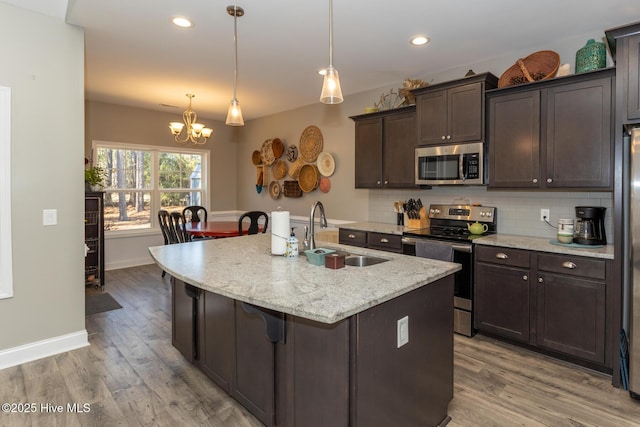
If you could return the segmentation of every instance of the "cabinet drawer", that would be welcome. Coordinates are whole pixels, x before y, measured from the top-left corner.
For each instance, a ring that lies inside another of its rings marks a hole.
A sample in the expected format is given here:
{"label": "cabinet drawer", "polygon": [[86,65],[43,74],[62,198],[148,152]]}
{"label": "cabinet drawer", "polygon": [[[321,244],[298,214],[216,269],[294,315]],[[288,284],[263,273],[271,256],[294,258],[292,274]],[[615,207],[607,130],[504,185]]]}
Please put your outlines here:
{"label": "cabinet drawer", "polygon": [[528,268],[530,264],[529,255],[528,251],[516,249],[500,247],[480,246],[476,246],[476,260],[479,262],[484,262],[488,263],[518,267]]}
{"label": "cabinet drawer", "polygon": [[367,244],[367,232],[358,230],[347,229],[339,228],[339,243],[344,244],[362,247],[365,247]]}
{"label": "cabinet drawer", "polygon": [[605,280],[606,276],[606,260],[583,257],[542,253],[538,253],[538,271],[544,271],[558,273],[595,279]]}
{"label": "cabinet drawer", "polygon": [[400,235],[396,235],[383,233],[369,232],[367,240],[368,247],[374,249],[378,249],[393,252],[402,253],[402,238]]}

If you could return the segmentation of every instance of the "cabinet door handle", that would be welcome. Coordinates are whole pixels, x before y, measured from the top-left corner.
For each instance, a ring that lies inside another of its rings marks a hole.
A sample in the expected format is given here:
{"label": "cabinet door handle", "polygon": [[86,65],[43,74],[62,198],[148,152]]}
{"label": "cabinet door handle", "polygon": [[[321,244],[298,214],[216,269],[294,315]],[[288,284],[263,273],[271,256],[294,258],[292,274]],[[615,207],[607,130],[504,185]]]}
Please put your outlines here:
{"label": "cabinet door handle", "polygon": [[449,140],[451,139],[451,136],[449,135],[447,135],[446,139]]}
{"label": "cabinet door handle", "polygon": [[441,138],[443,140],[445,140],[446,138],[443,134]]}
{"label": "cabinet door handle", "polygon": [[538,283],[542,284],[544,281],[542,277],[539,277],[538,279]]}
{"label": "cabinet door handle", "polygon": [[547,178],[547,183],[552,183],[553,181],[553,179],[551,178]]}
{"label": "cabinet door handle", "polygon": [[497,253],[495,256],[496,258],[504,260],[508,259],[508,258],[507,254],[503,253]]}
{"label": "cabinet door handle", "polygon": [[356,236],[354,234],[350,234],[349,233],[348,238],[353,239],[355,239]]}
{"label": "cabinet door handle", "polygon": [[387,243],[390,241],[386,238],[381,238],[380,241],[382,243]]}
{"label": "cabinet door handle", "polygon": [[377,183],[377,185],[380,185],[381,183],[382,182],[378,180]]}
{"label": "cabinet door handle", "polygon": [[523,275],[523,279],[524,281],[528,281],[528,276],[527,275]]}
{"label": "cabinet door handle", "polygon": [[533,181],[533,183],[538,183],[538,179],[536,178],[534,178]]}
{"label": "cabinet door handle", "polygon": [[385,185],[389,184],[389,181],[385,180],[384,183]]}
{"label": "cabinet door handle", "polygon": [[574,263],[569,261],[566,261],[561,264],[563,268],[572,269],[576,269],[577,267],[578,266]]}

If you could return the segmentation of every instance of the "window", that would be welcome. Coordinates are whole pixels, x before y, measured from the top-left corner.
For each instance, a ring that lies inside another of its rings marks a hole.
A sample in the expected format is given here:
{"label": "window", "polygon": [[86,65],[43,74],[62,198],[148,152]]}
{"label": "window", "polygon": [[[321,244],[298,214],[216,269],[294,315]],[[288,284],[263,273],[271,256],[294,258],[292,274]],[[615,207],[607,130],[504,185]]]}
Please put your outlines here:
{"label": "window", "polygon": [[207,184],[208,151],[202,150],[157,147],[138,145],[127,145],[93,141],[93,165],[103,168],[105,175],[104,181],[105,201],[105,230],[112,233],[158,228],[156,214],[161,209],[181,212],[184,207],[191,205],[207,205]]}

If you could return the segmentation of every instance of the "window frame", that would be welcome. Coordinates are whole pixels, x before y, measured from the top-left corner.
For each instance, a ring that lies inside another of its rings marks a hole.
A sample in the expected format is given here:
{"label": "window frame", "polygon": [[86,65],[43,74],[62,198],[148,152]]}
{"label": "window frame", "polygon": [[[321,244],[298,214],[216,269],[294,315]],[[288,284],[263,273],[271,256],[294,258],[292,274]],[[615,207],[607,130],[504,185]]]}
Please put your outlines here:
{"label": "window frame", "polygon": [[[203,206],[209,206],[209,150],[203,149],[188,148],[179,146],[172,147],[166,146],[160,146],[93,140],[92,143],[92,159],[97,158],[97,150],[100,148],[107,148],[123,150],[143,151],[147,151],[151,153],[151,187],[142,189],[135,191],[148,192],[151,194],[150,214],[150,224],[149,228],[132,229],[124,230],[105,230],[105,239],[112,238],[138,236],[161,233],[156,213],[161,209],[160,200],[160,193],[164,192],[168,189],[161,189],[159,185],[159,159],[160,153],[181,154],[199,154],[201,157],[201,201]],[[109,191],[105,189],[105,193],[110,193],[116,191]]]}

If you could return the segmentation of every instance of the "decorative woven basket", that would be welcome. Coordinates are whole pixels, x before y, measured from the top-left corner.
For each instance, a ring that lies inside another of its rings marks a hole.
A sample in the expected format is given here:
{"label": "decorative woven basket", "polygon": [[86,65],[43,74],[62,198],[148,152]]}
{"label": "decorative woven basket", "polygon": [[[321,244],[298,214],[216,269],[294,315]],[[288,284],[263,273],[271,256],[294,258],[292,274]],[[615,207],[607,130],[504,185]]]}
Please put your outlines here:
{"label": "decorative woven basket", "polygon": [[285,197],[290,197],[295,198],[302,197],[302,191],[298,183],[298,181],[293,181],[287,180],[289,181],[284,181],[283,189],[283,193]]}
{"label": "decorative woven basket", "polygon": [[499,80],[498,85],[499,88],[542,80],[546,80],[555,76],[558,70],[560,63],[560,57],[556,52],[548,50],[535,52],[523,59],[518,59],[518,61],[503,73]]}

